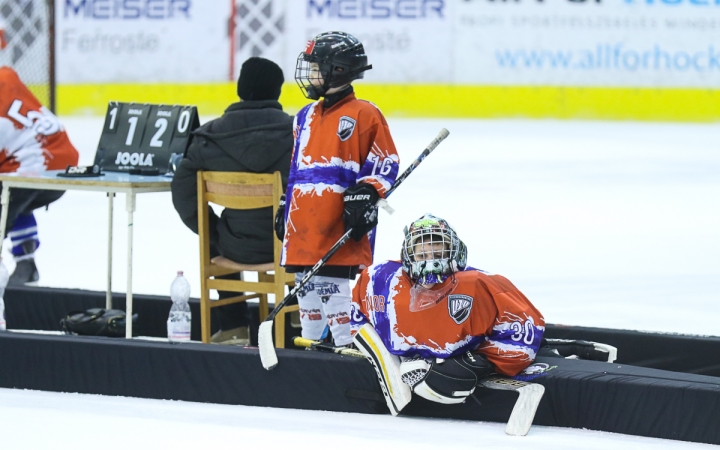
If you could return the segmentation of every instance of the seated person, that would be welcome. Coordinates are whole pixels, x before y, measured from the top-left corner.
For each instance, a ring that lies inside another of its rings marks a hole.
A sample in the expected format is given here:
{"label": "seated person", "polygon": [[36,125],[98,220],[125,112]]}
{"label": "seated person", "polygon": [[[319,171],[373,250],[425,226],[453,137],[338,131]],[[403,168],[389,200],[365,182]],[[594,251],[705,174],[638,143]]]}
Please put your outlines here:
{"label": "seated person", "polygon": [[[0,70],[0,173],[22,172],[36,172],[65,169],[69,165],[77,165],[79,156],[58,119],[51,111],[45,108],[22,82],[16,72],[11,67],[3,66]],[[61,197],[64,191],[15,188],[11,190],[6,232],[12,243],[12,253],[17,264],[9,280],[9,285],[20,285],[38,281],[39,275],[34,258],[34,253],[39,245],[37,225],[33,212],[36,209],[47,206]]]}
{"label": "seated person", "polygon": [[506,278],[466,266],[467,248],[446,220],[427,214],[406,228],[401,261],[390,261],[374,264],[363,271],[353,291],[353,309],[351,317],[355,345],[372,360],[381,380],[389,407],[395,414],[410,401],[411,392],[432,401],[443,403],[461,403],[471,394],[480,379],[494,373],[510,376],[516,375],[534,361],[542,340],[545,327],[543,316],[521,292]]}
{"label": "seated person", "polygon": [[[185,157],[178,166],[171,185],[173,204],[183,222],[194,232],[198,233],[197,171],[247,172],[271,174],[279,170],[286,185],[293,143],[292,128],[292,117],[284,112],[278,101],[284,79],[282,71],[274,62],[254,56],[243,63],[237,85],[237,93],[241,101],[230,105],[221,117],[211,121],[195,130]],[[210,225],[211,257],[221,255],[235,262],[247,264],[258,264],[270,262],[274,260],[273,241],[274,237],[272,207],[251,210],[235,210],[225,209],[219,218],[210,208]],[[212,336],[212,342],[231,341],[238,344],[249,344],[249,319],[246,301],[212,309],[219,320],[220,330]],[[219,292],[220,298],[232,297],[239,294],[230,292]]]}

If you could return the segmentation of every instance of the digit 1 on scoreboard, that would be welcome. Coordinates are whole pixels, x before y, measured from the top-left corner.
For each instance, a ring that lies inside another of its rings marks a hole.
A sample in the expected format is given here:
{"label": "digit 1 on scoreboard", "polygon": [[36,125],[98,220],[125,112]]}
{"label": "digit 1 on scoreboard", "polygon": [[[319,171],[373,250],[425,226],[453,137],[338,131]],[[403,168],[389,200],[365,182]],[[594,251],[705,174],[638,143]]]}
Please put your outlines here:
{"label": "digit 1 on scoreboard", "polygon": [[109,102],[108,109],[104,126],[103,134],[114,134],[117,130],[118,120],[118,116],[120,105],[116,102]]}

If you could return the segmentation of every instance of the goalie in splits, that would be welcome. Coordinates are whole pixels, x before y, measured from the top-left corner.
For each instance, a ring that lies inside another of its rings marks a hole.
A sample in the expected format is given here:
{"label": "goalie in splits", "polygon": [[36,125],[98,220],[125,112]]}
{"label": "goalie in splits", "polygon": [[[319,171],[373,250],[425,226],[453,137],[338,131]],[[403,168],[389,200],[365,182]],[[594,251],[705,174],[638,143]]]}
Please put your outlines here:
{"label": "goalie in splits", "polygon": [[543,316],[521,292],[506,278],[466,266],[467,249],[448,222],[427,213],[406,228],[400,261],[388,261],[372,265],[363,271],[353,293],[351,324],[355,345],[373,362],[389,407],[394,415],[410,402],[412,392],[431,401],[449,404],[464,402],[482,378],[495,373],[513,377],[533,362],[540,346],[545,326]]}

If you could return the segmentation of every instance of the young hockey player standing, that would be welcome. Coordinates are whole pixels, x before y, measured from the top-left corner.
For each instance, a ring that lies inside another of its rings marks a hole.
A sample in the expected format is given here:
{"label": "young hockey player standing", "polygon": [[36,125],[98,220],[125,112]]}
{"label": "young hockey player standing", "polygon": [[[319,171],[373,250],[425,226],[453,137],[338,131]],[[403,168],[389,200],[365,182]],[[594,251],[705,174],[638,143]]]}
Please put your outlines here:
{"label": "young hockey player standing", "polygon": [[286,196],[286,206],[280,209],[276,218],[276,233],[283,242],[282,263],[289,273],[295,273],[298,282],[309,269],[320,260],[348,229],[352,226],[352,239],[338,251],[298,295],[303,338],[321,339],[326,326],[330,327],[335,345],[351,345],[350,324],[350,279],[354,279],[360,266],[365,267],[372,263],[374,240],[372,231],[377,224],[377,202],[392,185],[398,173],[399,159],[385,119],[376,106],[356,98],[351,83],[370,69],[363,46],[355,37],[343,32],[327,32],[319,35],[309,42],[297,60],[295,78],[305,96],[316,101],[303,108],[294,119],[294,147]]}
{"label": "young hockey player standing", "polygon": [[543,316],[511,282],[502,276],[467,267],[467,249],[450,225],[443,219],[427,214],[412,223],[406,231],[401,254],[403,261],[388,261],[372,265],[363,271],[353,293],[352,329],[357,347],[375,362],[381,380],[385,380],[389,407],[397,412],[410,401],[411,391],[427,399],[442,403],[461,403],[472,393],[479,379],[495,372],[512,377],[532,363],[540,347],[545,327]]}

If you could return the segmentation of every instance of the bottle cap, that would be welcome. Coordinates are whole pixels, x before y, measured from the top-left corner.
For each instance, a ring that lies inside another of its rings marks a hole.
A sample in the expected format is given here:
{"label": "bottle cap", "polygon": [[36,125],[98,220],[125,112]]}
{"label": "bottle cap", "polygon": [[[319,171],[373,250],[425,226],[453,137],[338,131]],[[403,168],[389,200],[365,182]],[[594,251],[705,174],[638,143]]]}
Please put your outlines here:
{"label": "bottle cap", "polygon": [[180,270],[178,272],[177,270],[177,275],[179,276],[183,276],[183,272],[184,271]]}

